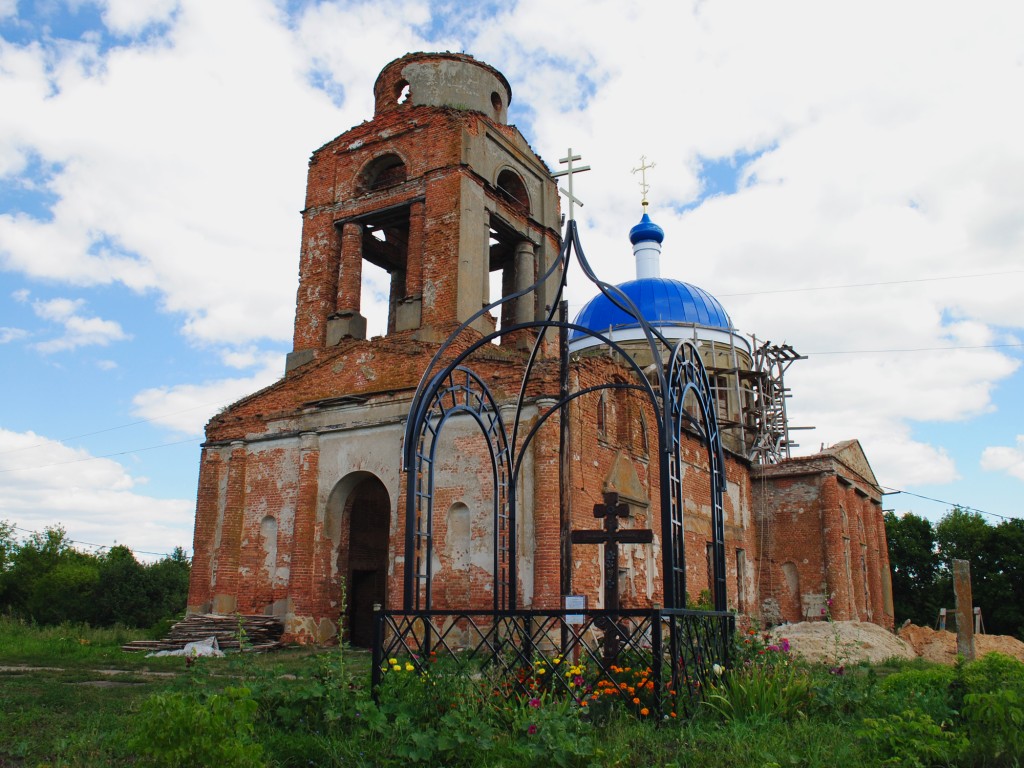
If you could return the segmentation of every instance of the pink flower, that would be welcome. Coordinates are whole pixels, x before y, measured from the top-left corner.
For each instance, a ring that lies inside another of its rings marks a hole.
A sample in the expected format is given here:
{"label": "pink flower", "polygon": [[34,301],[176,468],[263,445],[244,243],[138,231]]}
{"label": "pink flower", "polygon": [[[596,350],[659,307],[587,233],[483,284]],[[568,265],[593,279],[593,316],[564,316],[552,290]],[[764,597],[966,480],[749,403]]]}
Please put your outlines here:
{"label": "pink flower", "polygon": [[783,653],[788,653],[790,650],[790,644],[787,638],[783,638],[780,642],[780,647]]}
{"label": "pink flower", "polygon": [[533,698],[528,701],[529,706],[536,709],[540,707],[541,703],[539,698]]}
{"label": "pink flower", "polygon": [[537,732],[537,726],[534,724],[530,724],[527,730],[527,734],[530,735],[535,735]]}

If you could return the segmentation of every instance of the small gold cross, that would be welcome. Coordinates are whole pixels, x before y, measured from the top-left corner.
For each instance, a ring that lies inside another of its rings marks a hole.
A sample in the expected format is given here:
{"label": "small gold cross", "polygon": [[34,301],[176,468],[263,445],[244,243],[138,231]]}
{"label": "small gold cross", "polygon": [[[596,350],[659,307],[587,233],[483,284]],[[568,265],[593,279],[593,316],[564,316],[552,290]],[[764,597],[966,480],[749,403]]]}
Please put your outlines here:
{"label": "small gold cross", "polygon": [[654,163],[647,164],[645,155],[641,155],[641,163],[639,167],[632,169],[631,173],[641,172],[641,180],[640,184],[642,192],[642,205],[645,211],[648,205],[647,195],[649,191],[649,185],[646,181],[646,170],[653,168],[657,165]]}

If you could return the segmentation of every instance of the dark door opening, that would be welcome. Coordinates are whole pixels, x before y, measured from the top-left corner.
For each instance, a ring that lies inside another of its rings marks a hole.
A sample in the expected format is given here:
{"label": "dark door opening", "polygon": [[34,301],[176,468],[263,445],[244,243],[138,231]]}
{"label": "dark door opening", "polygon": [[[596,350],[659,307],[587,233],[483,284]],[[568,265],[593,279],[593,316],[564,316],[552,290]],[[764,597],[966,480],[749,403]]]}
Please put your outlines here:
{"label": "dark door opening", "polygon": [[370,477],[358,484],[352,493],[346,508],[349,524],[347,568],[342,570],[346,575],[348,610],[346,615],[349,642],[354,646],[371,647],[373,637],[373,604],[384,605],[386,597],[390,519],[390,504],[387,490],[377,478]]}

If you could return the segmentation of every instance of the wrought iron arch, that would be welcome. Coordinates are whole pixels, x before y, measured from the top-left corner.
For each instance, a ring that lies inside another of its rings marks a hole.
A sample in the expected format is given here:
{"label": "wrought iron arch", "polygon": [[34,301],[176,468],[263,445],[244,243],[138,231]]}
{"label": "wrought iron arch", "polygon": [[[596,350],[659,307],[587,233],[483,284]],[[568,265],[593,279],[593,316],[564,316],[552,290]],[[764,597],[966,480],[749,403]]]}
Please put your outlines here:
{"label": "wrought iron arch", "polygon": [[[415,394],[406,431],[404,465],[407,472],[405,606],[408,611],[430,606],[431,559],[417,560],[432,548],[433,458],[421,448],[428,432],[432,442],[448,414],[443,398],[457,391],[469,392],[468,385],[455,383],[456,371],[479,390],[475,409],[464,402],[460,410],[474,413],[489,443],[495,476],[494,530],[497,538],[495,572],[495,610],[516,608],[516,489],[522,453],[545,421],[582,393],[564,393],[547,412],[542,413],[516,452],[524,396],[547,330],[573,330],[606,343],[637,376],[637,383],[628,387],[643,391],[657,415],[661,473],[662,536],[669,544],[663,547],[662,565],[665,607],[685,609],[685,553],[680,438],[684,424],[693,427],[706,443],[709,460],[716,609],[725,609],[724,518],[722,500],[725,485],[724,457],[710,383],[695,344],[686,340],[675,345],[646,320],[626,293],[596,277],[582,249],[575,220],[568,221],[559,257],[533,284],[485,306],[456,329],[431,360]],[[653,360],[660,361],[671,352],[668,367],[663,364],[646,373],[611,336],[554,317],[564,290],[568,264],[574,251],[585,275],[617,306],[636,320],[645,336]],[[523,373],[510,431],[506,431],[495,401],[483,379],[462,364],[476,351],[504,335],[524,330],[538,332]],[[483,336],[463,349],[443,368],[440,363],[454,341],[480,317],[506,303],[533,292],[558,271],[562,270],[558,290],[544,320],[514,324]],[[682,405],[691,390],[699,403],[700,420],[692,418]],[[435,430],[429,424],[438,413],[444,414]],[[499,557],[508,557],[506,570],[502,571]]]}
{"label": "wrought iron arch", "polygon": [[434,466],[439,435],[448,420],[458,414],[470,414],[480,427],[488,447],[492,473],[494,568],[493,609],[500,610],[514,607],[516,575],[515,543],[514,485],[510,484],[511,470],[511,455],[504,425],[493,395],[480,377],[468,368],[457,366],[438,375],[424,392],[423,407],[417,412],[415,442],[405,447],[413,460],[407,463],[407,515],[406,524],[404,602],[407,610],[430,610],[433,550]]}
{"label": "wrought iron arch", "polygon": [[[713,513],[715,608],[725,609],[724,517],[722,499],[725,486],[724,459],[712,390],[696,345],[688,342],[675,343],[645,320],[627,294],[596,277],[581,248],[576,222],[569,219],[558,258],[530,285],[480,308],[440,345],[423,374],[410,407],[403,449],[403,469],[406,473],[406,520],[404,609],[377,611],[372,669],[374,691],[389,668],[383,661],[393,655],[412,654],[410,663],[422,666],[424,658],[469,648],[461,657],[477,659],[513,676],[545,653],[556,653],[559,660],[576,651],[610,676],[621,651],[647,658],[653,680],[668,680],[667,692],[655,688],[655,711],[663,712],[662,695],[673,698],[672,709],[690,713],[718,664],[729,665],[734,616],[724,610],[698,611],[685,609],[684,497],[681,477],[683,432],[692,430],[706,443]],[[558,414],[565,425],[569,404],[588,394],[608,390],[637,391],[656,414],[660,476],[663,605],[637,610],[589,610],[582,629],[566,609],[518,609],[517,604],[517,488],[534,438]],[[454,605],[436,611],[431,605],[433,546],[434,476],[438,438],[449,419],[461,413],[473,418],[485,436],[493,478],[494,574],[493,610],[484,612]],[[569,330],[601,341],[632,376],[569,391],[567,353],[562,360],[562,383],[557,398],[545,393],[532,402],[526,396],[548,332],[559,332],[564,342]],[[636,320],[655,366],[645,370],[613,335],[597,332],[556,317],[564,292],[567,267],[574,253],[584,273],[610,301]],[[471,369],[471,356],[504,335],[516,333],[535,337],[523,367],[518,393],[503,401],[504,417],[486,381]],[[504,326],[490,334],[464,334],[482,315],[536,291],[553,279],[560,284],[543,318]],[[695,415],[684,408],[690,392],[699,404]],[[603,635],[600,650],[588,644],[594,637],[591,627]],[[579,701],[579,690],[565,689]]]}
{"label": "wrought iron arch", "polygon": [[[666,417],[670,420],[667,482],[669,495],[668,504],[662,506],[662,528],[669,545],[664,548],[663,580],[666,606],[685,609],[686,590],[684,524],[684,504],[681,443],[684,428],[692,427],[703,440],[707,451],[710,480],[713,558],[712,590],[715,610],[724,611],[727,606],[726,593],[723,496],[726,482],[724,456],[711,386],[696,344],[684,339],[674,348],[669,363]],[[685,408],[686,395],[692,392],[698,404],[699,419]]]}

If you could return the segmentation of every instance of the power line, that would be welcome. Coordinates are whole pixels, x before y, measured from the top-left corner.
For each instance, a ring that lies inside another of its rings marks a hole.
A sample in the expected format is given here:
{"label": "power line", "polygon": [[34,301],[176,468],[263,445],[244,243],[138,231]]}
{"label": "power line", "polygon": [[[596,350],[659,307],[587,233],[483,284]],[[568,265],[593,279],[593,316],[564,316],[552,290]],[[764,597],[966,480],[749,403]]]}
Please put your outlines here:
{"label": "power line", "polygon": [[[202,404],[160,415],[98,430],[77,435],[53,440],[60,443],[100,434],[152,422],[175,415],[219,404],[219,401]],[[49,443],[37,443],[37,444],[0,451],[0,455],[33,449],[47,445]]]}
{"label": "power line", "polygon": [[987,349],[1010,348],[1024,348],[1024,343],[1007,343],[1005,344],[952,346],[915,348],[902,348],[867,350],[851,350],[812,352],[804,353],[809,356],[814,355],[820,356],[827,355],[858,354],[906,353],[936,351],[961,350]]}
{"label": "power line", "polygon": [[872,287],[927,282],[967,279],[1016,274],[1023,274],[1024,270],[1009,270],[1005,271],[947,276],[921,278],[887,281],[881,281],[862,283],[776,289],[734,293],[715,294],[721,297],[735,297],[785,293],[808,292],[823,290],[831,290]]}
{"label": "power line", "polygon": [[[151,555],[168,558],[172,553],[166,553],[152,552],[138,549],[134,549],[125,545],[102,545],[66,538],[62,541],[64,541],[70,544],[92,547],[99,549],[110,549],[114,546],[122,546],[134,553]],[[35,531],[15,525],[10,525],[11,529],[34,535],[43,534],[46,531]],[[179,547],[182,551],[188,557],[187,552],[184,548]]]}
{"label": "power line", "polygon": [[[715,293],[714,295],[721,298],[765,295],[787,293],[812,292],[816,291],[874,287],[930,282],[979,278],[1020,274],[1024,274],[1024,270],[1008,270],[992,272],[920,278],[911,278],[898,280],[802,287],[748,291],[731,293]],[[570,306],[583,306],[574,304]]]}
{"label": "power line", "polygon": [[883,485],[878,486],[887,492],[883,495],[907,495],[926,500],[943,504],[949,507],[955,507],[967,511],[987,515],[1004,520],[1015,520],[1022,519],[1003,515],[976,508],[966,505],[948,501],[904,490],[891,488]]}
{"label": "power line", "polygon": [[11,468],[0,470],[0,474],[21,471],[27,471],[92,461],[146,451],[188,443],[196,442],[199,438],[188,438],[188,439],[139,448],[126,450],[112,453],[71,460],[43,465]]}

